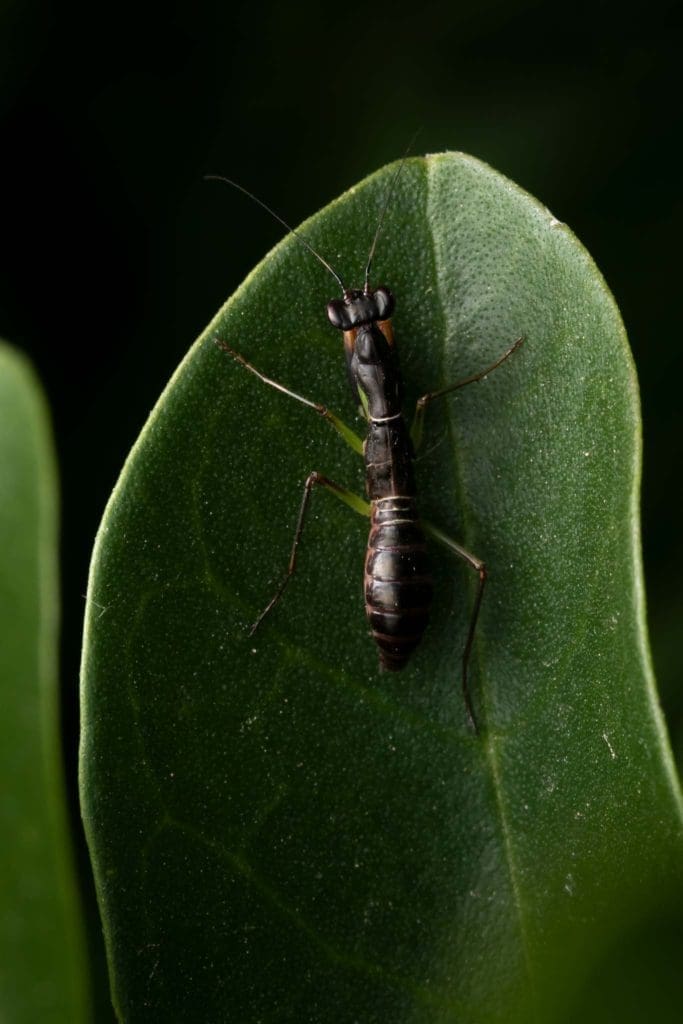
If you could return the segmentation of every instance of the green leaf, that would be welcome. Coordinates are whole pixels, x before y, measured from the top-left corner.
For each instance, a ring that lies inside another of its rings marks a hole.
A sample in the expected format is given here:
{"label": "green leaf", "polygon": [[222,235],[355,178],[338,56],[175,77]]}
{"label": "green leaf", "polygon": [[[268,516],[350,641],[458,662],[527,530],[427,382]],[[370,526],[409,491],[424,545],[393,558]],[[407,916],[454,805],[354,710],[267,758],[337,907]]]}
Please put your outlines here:
{"label": "green leaf", "polygon": [[[102,523],[92,563],[83,670],[82,799],[107,939],[116,1006],[125,1021],[502,1022],[560,1020],[618,936],[677,892],[681,805],[647,655],[638,531],[639,433],[636,380],[617,309],[593,263],[568,230],[520,189],[471,157],[449,154],[407,161],[391,199],[372,274],[396,294],[395,329],[411,406],[420,394],[477,372],[524,333],[524,347],[487,379],[433,405],[428,414],[426,452],[417,465],[423,513],[487,562],[490,572],[473,661],[473,694],[482,734],[469,732],[460,690],[459,664],[476,580],[441,551],[434,551],[436,597],[431,625],[410,666],[400,675],[380,674],[362,610],[361,582],[367,522],[325,493],[315,493],[294,581],[254,638],[246,632],[283,577],[305,476],[314,469],[362,492],[362,461],[310,410],[265,386],[215,346],[216,334],[270,376],[352,420],[339,334],[327,324],[323,304],[337,292],[332,279],[291,234],[265,259],[220,312],[175,374],[130,456]],[[303,233],[349,282],[358,285],[391,175],[391,166],[363,182],[304,225]]]}
{"label": "green leaf", "polygon": [[85,968],[80,907],[74,879],[65,802],[59,730],[58,655],[57,523],[58,507],[56,472],[48,414],[40,386],[25,358],[10,348],[0,343],[0,706],[0,969],[0,1019],[7,1024],[76,1024],[89,1018],[89,995]]}

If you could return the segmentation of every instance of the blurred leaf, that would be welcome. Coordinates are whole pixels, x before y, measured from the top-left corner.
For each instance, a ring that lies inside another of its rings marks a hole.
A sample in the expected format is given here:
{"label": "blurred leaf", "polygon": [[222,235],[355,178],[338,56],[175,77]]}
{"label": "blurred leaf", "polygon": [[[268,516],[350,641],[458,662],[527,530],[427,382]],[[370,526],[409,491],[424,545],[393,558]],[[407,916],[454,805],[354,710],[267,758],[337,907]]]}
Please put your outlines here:
{"label": "blurred leaf", "polygon": [[[636,380],[618,312],[595,266],[568,230],[513,184],[468,156],[448,154],[407,162],[390,205],[373,272],[397,294],[395,325],[411,404],[419,394],[482,369],[523,333],[528,341],[510,363],[429,411],[426,455],[417,462],[423,512],[486,560],[491,570],[476,647],[473,690],[483,735],[468,732],[460,691],[459,665],[474,582],[465,569],[435,551],[436,599],[431,626],[411,665],[400,676],[380,675],[364,621],[360,586],[367,523],[325,494],[316,494],[295,579],[281,604],[252,640],[246,633],[285,569],[304,478],[313,468],[362,491],[361,463],[311,411],[264,386],[214,346],[216,333],[268,374],[351,419],[339,335],[325,322],[324,303],[337,289],[291,234],[259,265],[207,329],[173,378],[132,453],[104,517],[92,560],[83,670],[82,800],[106,930],[116,1004],[125,1021],[464,1022],[549,1021],[562,1018],[616,938],[674,891],[680,848],[680,799],[656,698],[645,640],[638,523],[640,437]],[[386,167],[306,223],[304,233],[349,281],[357,285],[393,169]]]}
{"label": "blurred leaf", "polygon": [[15,351],[0,344],[0,696],[3,714],[0,718],[0,984],[0,1020],[5,1024],[77,1024],[88,1019],[88,992],[79,901],[74,880],[65,803],[59,731],[59,699],[57,677],[58,601],[57,576],[57,482],[49,419],[41,389],[27,361]]}
{"label": "blurred leaf", "polygon": [[622,1024],[640,1024],[644,1021],[652,1021],[658,1024],[679,1024],[681,1017],[681,964],[683,960],[683,907],[679,898],[651,915],[646,915],[635,928],[625,928],[594,967],[583,990],[571,1005],[563,1024],[574,1024],[578,1021],[613,1021]]}

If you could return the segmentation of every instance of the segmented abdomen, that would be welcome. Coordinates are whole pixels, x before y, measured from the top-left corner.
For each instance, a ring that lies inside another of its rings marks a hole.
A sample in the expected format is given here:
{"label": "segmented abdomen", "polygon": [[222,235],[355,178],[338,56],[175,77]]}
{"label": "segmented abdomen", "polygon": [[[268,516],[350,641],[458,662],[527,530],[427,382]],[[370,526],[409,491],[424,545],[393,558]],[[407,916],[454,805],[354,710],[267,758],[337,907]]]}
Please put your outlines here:
{"label": "segmented abdomen", "polygon": [[365,606],[373,637],[378,646],[381,666],[390,670],[398,670],[404,667],[414,649],[419,643],[428,621],[432,592],[432,583],[424,534],[419,524],[415,500],[411,497],[389,497],[373,500],[370,532],[365,563]]}

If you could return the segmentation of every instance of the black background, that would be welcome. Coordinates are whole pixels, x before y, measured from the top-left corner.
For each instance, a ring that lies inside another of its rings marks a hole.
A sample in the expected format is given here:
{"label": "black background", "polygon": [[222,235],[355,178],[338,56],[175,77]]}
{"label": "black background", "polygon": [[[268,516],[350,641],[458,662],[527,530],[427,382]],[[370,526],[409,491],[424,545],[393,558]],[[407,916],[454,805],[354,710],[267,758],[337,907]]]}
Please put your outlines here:
{"label": "black background", "polygon": [[62,480],[63,674],[68,761],[74,779],[79,648],[89,556],[100,515],[127,453],[178,360],[225,299],[282,233],[277,224],[237,193],[201,180],[206,171],[226,174],[245,184],[295,224],[371,171],[402,154],[417,128],[416,153],[458,148],[480,157],[533,193],[574,230],[601,268],[625,318],[641,383],[644,424],[643,534],[650,626],[655,666],[674,741],[680,746],[683,690],[680,685],[683,552],[678,478],[681,461],[680,237],[682,225],[680,150],[680,35],[674,28],[675,3],[640,4],[636,13],[616,3],[573,4],[480,0],[475,8],[439,3],[252,3],[94,6],[23,0],[0,8],[1,221],[0,335],[30,353],[44,382],[53,411]]}

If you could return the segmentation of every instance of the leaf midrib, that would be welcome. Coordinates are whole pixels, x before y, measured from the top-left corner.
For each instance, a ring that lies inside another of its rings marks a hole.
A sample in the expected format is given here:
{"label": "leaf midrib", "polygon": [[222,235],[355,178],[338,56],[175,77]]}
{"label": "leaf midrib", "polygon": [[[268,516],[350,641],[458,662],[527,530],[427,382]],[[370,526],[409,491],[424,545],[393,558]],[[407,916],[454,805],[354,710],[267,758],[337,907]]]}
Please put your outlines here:
{"label": "leaf midrib", "polygon": [[[516,915],[517,926],[521,941],[534,1021],[538,1021],[538,1017],[534,978],[528,934],[512,836],[504,801],[504,790],[495,738],[488,729],[489,709],[485,688],[480,689],[480,711],[479,715],[485,758],[488,762],[505,859]],[[446,324],[446,302],[441,287],[441,278],[437,271],[436,246],[430,213],[430,195],[433,173],[438,164],[438,157],[426,157],[426,188],[425,217],[431,243],[432,274],[436,284],[436,296],[441,313],[442,365],[445,359]],[[451,458],[451,467],[454,479],[454,487],[461,513],[463,540],[466,547],[470,548],[469,539],[471,532],[468,524],[469,514],[467,503],[463,500],[464,490],[462,459]],[[479,679],[484,679],[484,658],[479,637],[476,633],[471,658],[472,662],[476,661]],[[447,403],[445,412],[451,452],[456,450],[453,403]],[[467,586],[470,593],[470,608],[472,603],[472,582],[468,580]]]}

